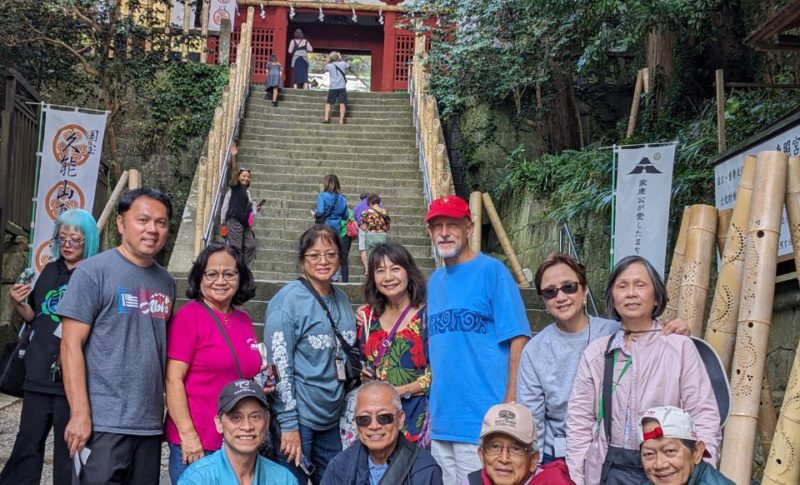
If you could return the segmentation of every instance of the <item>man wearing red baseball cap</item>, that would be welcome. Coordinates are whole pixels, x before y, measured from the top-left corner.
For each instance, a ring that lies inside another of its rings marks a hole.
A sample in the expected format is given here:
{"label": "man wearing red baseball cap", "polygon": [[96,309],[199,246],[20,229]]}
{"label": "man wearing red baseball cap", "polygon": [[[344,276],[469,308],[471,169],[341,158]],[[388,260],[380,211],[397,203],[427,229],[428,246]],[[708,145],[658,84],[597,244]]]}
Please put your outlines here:
{"label": "man wearing red baseball cap", "polygon": [[517,370],[522,349],[530,336],[530,329],[521,296],[509,270],[498,260],[482,253],[474,253],[467,244],[474,228],[468,204],[458,196],[448,195],[433,201],[425,218],[431,240],[445,265],[437,269],[429,279],[427,301],[430,362],[433,379],[430,394],[432,453],[443,469],[443,483],[460,483],[469,473],[481,468],[477,452],[482,419],[491,406],[499,402],[515,401]]}

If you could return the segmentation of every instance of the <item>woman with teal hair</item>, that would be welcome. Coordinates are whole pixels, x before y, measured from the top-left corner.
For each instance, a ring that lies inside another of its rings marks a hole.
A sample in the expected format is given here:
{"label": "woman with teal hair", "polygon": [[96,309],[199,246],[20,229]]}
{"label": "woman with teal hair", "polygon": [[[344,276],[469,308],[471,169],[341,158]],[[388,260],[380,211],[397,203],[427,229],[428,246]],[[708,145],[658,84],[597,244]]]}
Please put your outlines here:
{"label": "woman with teal hair", "polygon": [[61,376],[60,343],[61,323],[56,311],[73,271],[82,261],[98,252],[99,236],[95,220],[89,212],[81,209],[73,209],[65,212],[57,219],[52,239],[53,259],[43,267],[34,286],[28,283],[13,285],[10,291],[11,302],[15,310],[33,328],[25,356],[25,366],[26,374],[23,386],[23,405],[17,437],[11,454],[0,476],[0,484],[40,483],[41,478],[45,443],[51,428],[54,428],[53,480],[55,485],[70,484],[72,475],[69,454],[64,438],[64,433],[70,414]]}

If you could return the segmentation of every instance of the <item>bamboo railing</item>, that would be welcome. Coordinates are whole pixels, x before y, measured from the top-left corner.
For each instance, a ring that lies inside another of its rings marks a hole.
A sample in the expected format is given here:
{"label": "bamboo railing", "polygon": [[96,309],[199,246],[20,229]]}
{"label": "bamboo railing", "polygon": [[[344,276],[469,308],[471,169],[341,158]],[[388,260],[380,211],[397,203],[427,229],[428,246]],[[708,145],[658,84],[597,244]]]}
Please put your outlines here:
{"label": "bamboo railing", "polygon": [[427,204],[439,197],[454,193],[449,161],[437,105],[435,98],[427,92],[429,74],[426,70],[424,63],[426,56],[425,49],[426,39],[425,34],[418,30],[415,40],[414,57],[409,74],[409,92],[412,104],[417,146],[419,151],[420,167],[424,177],[424,187]]}
{"label": "bamboo railing", "polygon": [[246,23],[241,27],[241,34],[238,49],[237,62],[230,67],[229,80],[228,85],[224,88],[221,103],[215,110],[212,126],[208,134],[206,155],[202,156],[198,164],[197,207],[195,221],[194,255],[198,255],[212,238],[214,215],[217,211],[220,203],[230,159],[230,150],[239,128],[240,121],[244,113],[245,101],[249,91],[252,65],[251,61],[252,55],[251,47],[254,11],[254,7],[248,7]]}

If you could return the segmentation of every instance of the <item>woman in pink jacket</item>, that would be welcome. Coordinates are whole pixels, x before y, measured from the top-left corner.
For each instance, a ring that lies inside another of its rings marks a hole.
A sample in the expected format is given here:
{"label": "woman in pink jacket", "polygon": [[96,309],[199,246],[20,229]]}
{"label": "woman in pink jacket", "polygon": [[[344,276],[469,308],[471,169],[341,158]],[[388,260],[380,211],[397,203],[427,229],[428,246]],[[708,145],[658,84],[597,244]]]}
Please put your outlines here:
{"label": "woman in pink jacket", "polygon": [[567,462],[572,479],[579,485],[624,485],[647,482],[640,460],[636,424],[641,414],[651,407],[672,405],[684,409],[695,421],[698,435],[706,444],[711,456],[709,463],[716,466],[721,438],[719,411],[709,377],[694,344],[690,338],[677,335],[662,335],[662,325],[658,317],[663,313],[667,302],[666,289],[659,275],[645,258],[630,256],[620,261],[612,271],[606,291],[607,307],[614,318],[620,321],[621,330],[611,337],[594,340],[583,352],[570,398],[566,425],[567,443]]}

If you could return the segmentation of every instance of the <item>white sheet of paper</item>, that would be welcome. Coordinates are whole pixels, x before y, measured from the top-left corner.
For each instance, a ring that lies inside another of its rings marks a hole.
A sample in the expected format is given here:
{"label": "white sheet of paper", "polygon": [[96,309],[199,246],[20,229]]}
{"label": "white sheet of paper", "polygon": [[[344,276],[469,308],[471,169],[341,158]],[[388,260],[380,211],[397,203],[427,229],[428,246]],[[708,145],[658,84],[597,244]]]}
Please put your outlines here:
{"label": "white sheet of paper", "polygon": [[81,470],[83,465],[87,462],[92,450],[88,448],[84,447],[79,450],[75,455],[73,461],[74,459],[74,464],[76,475],[80,477]]}

